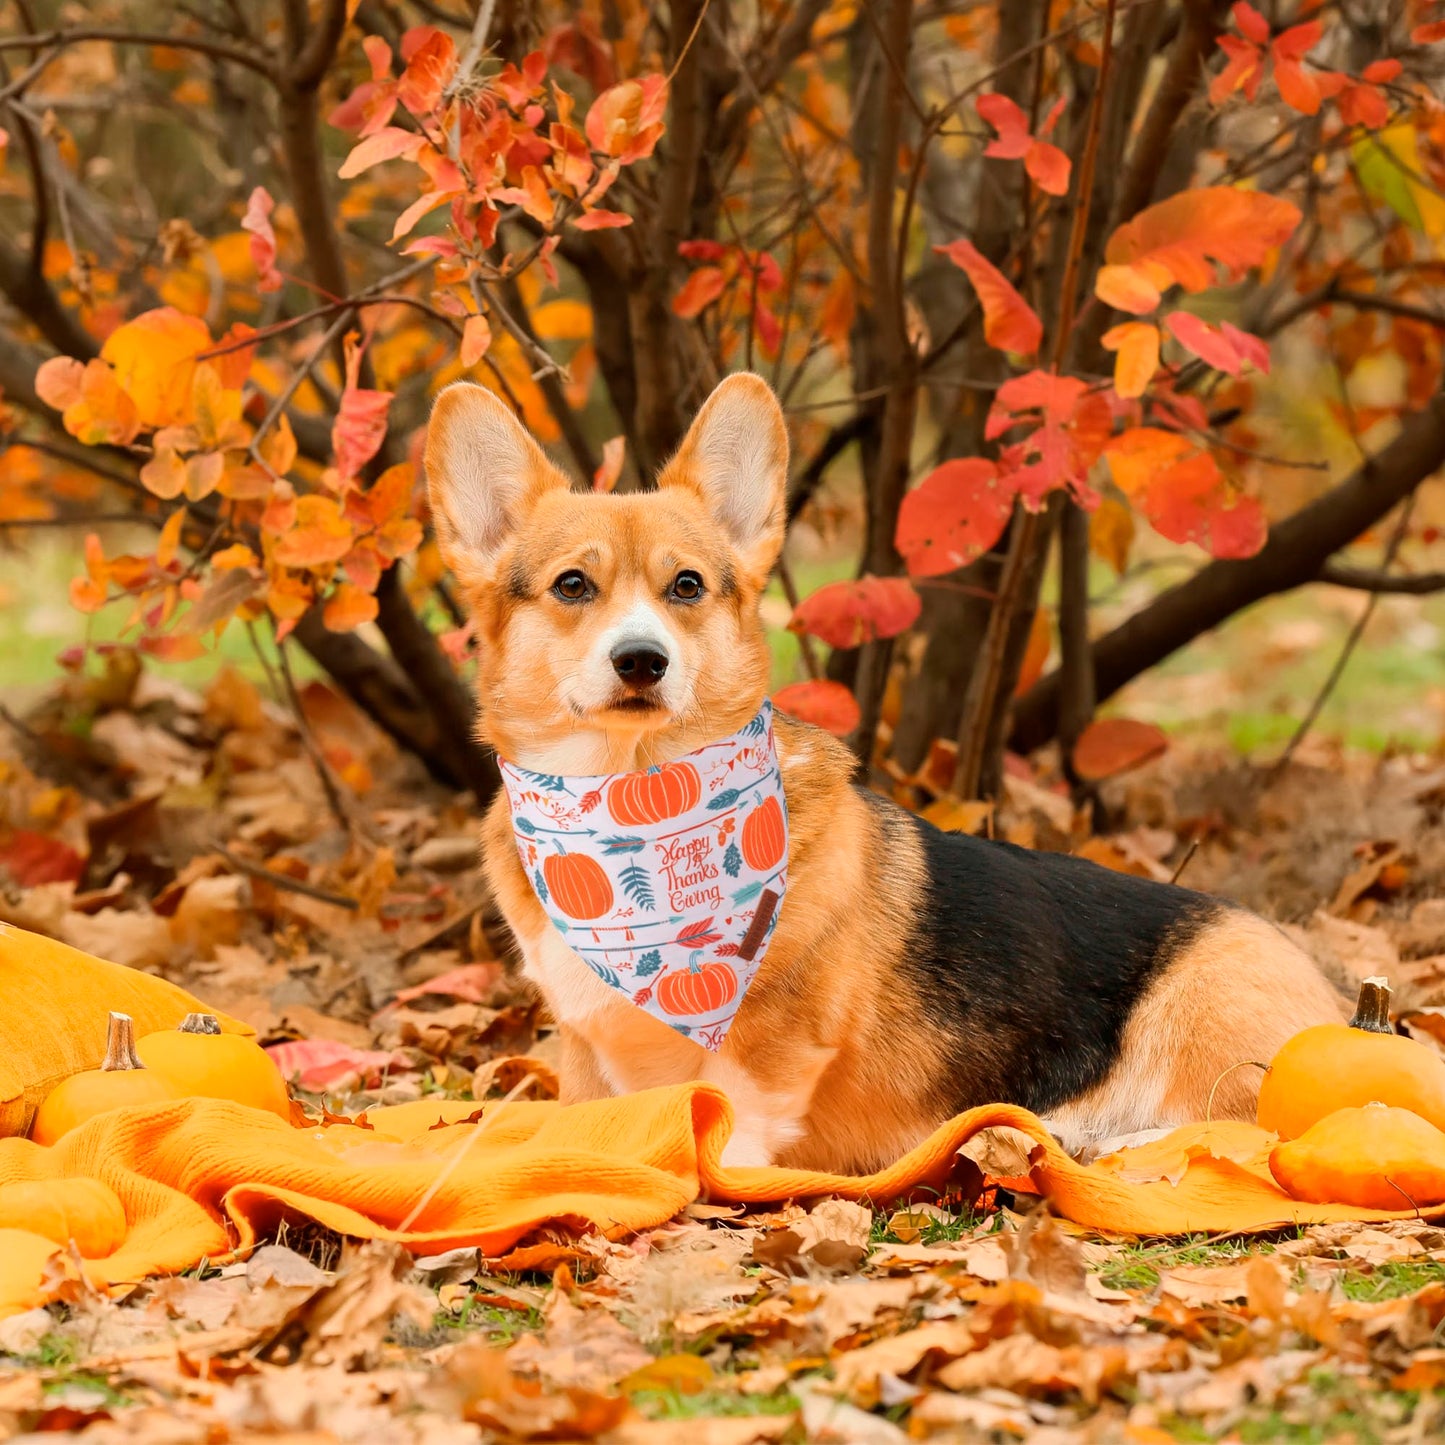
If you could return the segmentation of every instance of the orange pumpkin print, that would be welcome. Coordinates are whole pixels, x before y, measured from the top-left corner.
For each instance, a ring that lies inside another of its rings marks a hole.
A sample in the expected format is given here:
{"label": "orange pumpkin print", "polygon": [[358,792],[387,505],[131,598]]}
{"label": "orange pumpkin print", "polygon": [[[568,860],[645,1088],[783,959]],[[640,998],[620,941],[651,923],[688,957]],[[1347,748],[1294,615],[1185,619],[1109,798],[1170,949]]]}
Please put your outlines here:
{"label": "orange pumpkin print", "polygon": [[701,797],[701,777],[691,762],[665,764],[655,770],[624,775],[611,782],[607,794],[607,807],[615,821],[622,826],[650,825],[680,816],[698,804]]}
{"label": "orange pumpkin print", "polygon": [[776,797],[770,795],[761,805],[750,812],[743,825],[741,837],[741,850],[749,867],[760,872],[772,869],[782,860],[786,849],[786,828],[781,808]]}
{"label": "orange pumpkin print", "polygon": [[582,920],[595,919],[609,911],[613,902],[613,889],[605,871],[595,859],[582,853],[560,854],[545,856],[542,866],[546,884],[558,909],[571,918]]}
{"label": "orange pumpkin print", "polygon": [[733,968],[724,962],[711,961],[697,968],[666,974],[657,985],[656,996],[659,1005],[666,1014],[677,1016],[695,1016],[709,1014],[731,1002],[737,991],[737,979]]}

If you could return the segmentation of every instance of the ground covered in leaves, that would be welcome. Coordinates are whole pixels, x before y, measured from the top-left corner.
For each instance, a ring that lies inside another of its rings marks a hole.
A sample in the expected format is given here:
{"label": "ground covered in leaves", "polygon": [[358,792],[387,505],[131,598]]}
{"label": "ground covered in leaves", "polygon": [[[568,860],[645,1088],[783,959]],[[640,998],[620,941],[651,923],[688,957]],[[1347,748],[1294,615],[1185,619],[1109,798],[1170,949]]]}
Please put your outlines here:
{"label": "ground covered in leaves", "polygon": [[[991,1190],[979,1203],[922,1199],[872,1208],[827,1199],[750,1212],[702,1203],[660,1229],[619,1239],[546,1230],[493,1262],[466,1250],[419,1262],[388,1246],[358,1246],[297,1219],[249,1258],[143,1284],[119,1300],[84,1294],[0,1323],[0,1438],[71,1431],[97,1441],[455,1442],[498,1438],[715,1441],[964,1439],[1419,1440],[1445,1431],[1445,1232],[1431,1225],[1331,1226],[1258,1239],[1119,1240],[1078,1233],[1034,1197]],[[517,1087],[544,1098],[556,1088],[546,1015],[516,984],[475,863],[475,807],[432,783],[320,683],[300,688],[297,711],[281,710],[233,671],[193,694],[116,656],[104,674],[73,678],[22,714],[0,715],[0,917],[171,979],[255,1025],[304,1100],[341,1113],[431,1095],[487,1099]],[[1427,755],[1353,756],[1310,742],[1278,774],[1191,746],[1105,784],[1096,805],[1076,810],[1044,765],[1011,771],[1007,801],[994,816],[954,815],[917,780],[900,788],[940,818],[1154,877],[1183,877],[1279,917],[1342,982],[1388,973],[1412,1035],[1445,1044],[1445,765]]]}

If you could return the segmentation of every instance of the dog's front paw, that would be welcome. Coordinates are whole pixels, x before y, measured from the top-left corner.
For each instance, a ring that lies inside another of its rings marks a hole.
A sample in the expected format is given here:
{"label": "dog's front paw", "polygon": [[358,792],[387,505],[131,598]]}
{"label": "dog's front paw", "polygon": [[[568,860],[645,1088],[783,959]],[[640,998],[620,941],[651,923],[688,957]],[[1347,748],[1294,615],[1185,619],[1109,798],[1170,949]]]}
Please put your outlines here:
{"label": "dog's front paw", "polygon": [[726,1168],[766,1167],[772,1163],[771,1153],[762,1140],[743,1131],[737,1131],[732,1136],[721,1153],[721,1164]]}

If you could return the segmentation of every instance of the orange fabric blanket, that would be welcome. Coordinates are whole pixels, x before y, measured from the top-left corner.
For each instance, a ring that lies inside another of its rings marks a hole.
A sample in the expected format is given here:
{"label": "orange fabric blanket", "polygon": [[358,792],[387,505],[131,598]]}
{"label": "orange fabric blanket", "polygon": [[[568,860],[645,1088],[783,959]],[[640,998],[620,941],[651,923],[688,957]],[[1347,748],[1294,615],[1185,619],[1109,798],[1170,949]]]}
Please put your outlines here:
{"label": "orange fabric blanket", "polygon": [[220,1100],[196,1099],[116,1111],[97,1117],[49,1149],[19,1138],[0,1139],[0,1182],[82,1175],[102,1180],[119,1194],[130,1228],[117,1252],[87,1266],[97,1283],[119,1285],[245,1250],[266,1236],[285,1213],[303,1216],[351,1236],[393,1238],[422,1254],[468,1244],[498,1257],[540,1225],[587,1225],[616,1235],[660,1224],[694,1200],[760,1202],[838,1194],[882,1204],[920,1185],[940,1185],[953,1167],[958,1147],[986,1126],[1012,1126],[1036,1140],[1032,1183],[1064,1217],[1104,1232],[1145,1235],[1248,1231],[1305,1222],[1411,1216],[1296,1203],[1274,1185],[1264,1161],[1270,1136],[1245,1124],[1193,1125],[1159,1142],[1085,1167],[1068,1158],[1029,1112],[1006,1104],[980,1107],[950,1121],[889,1169],[861,1178],[778,1168],[724,1169],[719,1159],[733,1122],[727,1098],[712,1086],[690,1084],[565,1108],[551,1103],[511,1103],[492,1106],[481,1123],[428,1127],[473,1111],[473,1104],[428,1101],[375,1112],[376,1133],[349,1127],[295,1129],[271,1116]]}

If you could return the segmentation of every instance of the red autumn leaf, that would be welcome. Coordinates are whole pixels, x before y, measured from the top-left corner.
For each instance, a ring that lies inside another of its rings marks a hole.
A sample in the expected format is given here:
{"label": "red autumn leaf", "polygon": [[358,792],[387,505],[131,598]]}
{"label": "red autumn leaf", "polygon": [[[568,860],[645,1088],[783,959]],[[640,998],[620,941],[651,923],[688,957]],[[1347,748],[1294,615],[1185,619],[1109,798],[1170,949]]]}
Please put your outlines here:
{"label": "red autumn leaf", "polygon": [[1053,637],[1053,627],[1051,613],[1046,607],[1040,606],[1034,614],[1024,655],[1014,693],[1015,698],[1021,698],[1032,688],[1042,675],[1052,649]]}
{"label": "red autumn leaf", "polygon": [[783,688],[773,695],[772,701],[777,710],[801,721],[811,723],[841,737],[851,733],[861,721],[861,711],[851,691],[841,684],[833,681],[820,680],[795,683]]}
{"label": "red autumn leaf", "polygon": [[1012,513],[1016,490],[1000,477],[998,465],[985,458],[968,458],[945,461],[904,497],[899,512],[895,544],[913,577],[939,576],[966,565],[994,545],[1002,534]]}
{"label": "red autumn leaf", "polygon": [[1116,484],[1159,533],[1174,542],[1198,544],[1211,555],[1222,559],[1252,556],[1265,544],[1268,523],[1256,499],[1235,493],[1221,473],[1213,455],[1179,434],[1152,427],[1135,427],[1124,432],[1110,442],[1105,452]]}
{"label": "red autumn leaf", "polygon": [[240,224],[242,229],[250,233],[249,245],[251,258],[259,274],[258,289],[263,292],[274,292],[283,286],[283,278],[276,268],[277,244],[270,218],[276,204],[264,186],[256,186],[251,193],[246,210]]}
{"label": "red autumn leaf", "polygon": [[1411,31],[1410,40],[1413,45],[1424,45],[1436,43],[1445,39],[1445,18],[1433,22],[1429,22],[1419,25]]}
{"label": "red autumn leaf", "polygon": [[18,887],[30,888],[49,883],[78,882],[84,872],[85,858],[64,841],[34,831],[18,829],[0,837],[0,873],[8,873]]}
{"label": "red autumn leaf", "polygon": [[725,281],[724,272],[717,266],[703,266],[692,272],[671,302],[675,315],[689,319],[696,317],[723,292]]}
{"label": "red autumn leaf", "polygon": [[1268,22],[1260,12],[1245,0],[1238,0],[1233,6],[1231,12],[1235,22],[1242,34],[1258,45],[1264,45],[1268,42],[1270,31]]}
{"label": "red autumn leaf", "polygon": [[1236,91],[1242,90],[1247,100],[1254,100],[1263,74],[1263,51],[1256,45],[1234,36],[1220,35],[1217,43],[1228,58],[1225,66],[1211,81],[1208,94],[1212,104],[1221,104]]}
{"label": "red autumn leaf", "polygon": [[1019,424],[1034,426],[1022,440],[1005,448],[999,459],[1004,478],[1030,510],[1040,510],[1052,490],[1068,488],[1080,504],[1090,509],[1098,504],[1098,496],[1088,485],[1088,471],[1106,443],[1113,422],[1105,394],[1091,391],[1083,380],[1037,370],[1012,378],[999,387],[985,424],[985,438],[994,441]]}
{"label": "red autumn leaf", "polygon": [[406,70],[398,82],[397,95],[402,105],[416,117],[429,116],[436,108],[446,87],[455,73],[457,65],[455,44],[449,35],[433,27],[418,27],[429,31],[421,45],[410,54]]}
{"label": "red autumn leaf", "polygon": [[593,476],[593,492],[611,492],[615,487],[620,477],[624,458],[626,441],[624,436],[620,435],[607,440],[602,446],[602,459]]}
{"label": "red autumn leaf", "polygon": [[414,1072],[414,1067],[407,1055],[400,1051],[363,1050],[338,1041],[323,1039],[290,1040],[267,1046],[267,1051],[285,1079],[307,1093],[345,1092],[357,1086],[370,1087],[377,1085],[383,1077]]}
{"label": "red autumn leaf", "polygon": [[1241,359],[1234,345],[1222,334],[1192,313],[1176,311],[1163,318],[1165,327],[1175,339],[1191,353],[1211,366],[1232,376],[1238,376],[1242,369]]}
{"label": "red autumn leaf", "polygon": [[921,611],[921,600],[906,578],[865,576],[855,581],[842,581],[824,586],[801,602],[789,622],[789,630],[815,635],[832,647],[845,649],[859,646],[868,641],[895,636],[907,630],[917,619]]}
{"label": "red autumn leaf", "polygon": [[376,453],[385,437],[392,393],[358,388],[350,384],[343,393],[332,431],[332,441],[339,473],[343,479],[354,478]]}
{"label": "red autumn leaf", "polygon": [[[1071,161],[1058,147],[1036,138],[1029,132],[1027,117],[1016,103],[1003,94],[991,93],[980,97],[975,105],[981,118],[998,132],[997,137],[986,146],[984,155],[1006,159],[1023,159],[1026,170],[1041,190],[1059,197],[1067,193],[1071,168]],[[1044,125],[1051,128],[1056,111]]]}
{"label": "red autumn leaf", "polygon": [[1157,725],[1123,718],[1109,718],[1095,721],[1084,730],[1073,749],[1074,771],[1085,781],[1099,781],[1138,767],[1162,755],[1168,748],[1168,738]]}
{"label": "red autumn leaf", "polygon": [[998,269],[984,257],[969,240],[961,238],[951,243],[934,247],[935,251],[945,255],[967,274],[977,293],[984,312],[984,335],[989,345],[1004,351],[1031,354],[1037,350],[1042,338],[1042,323],[1030,306]]}

